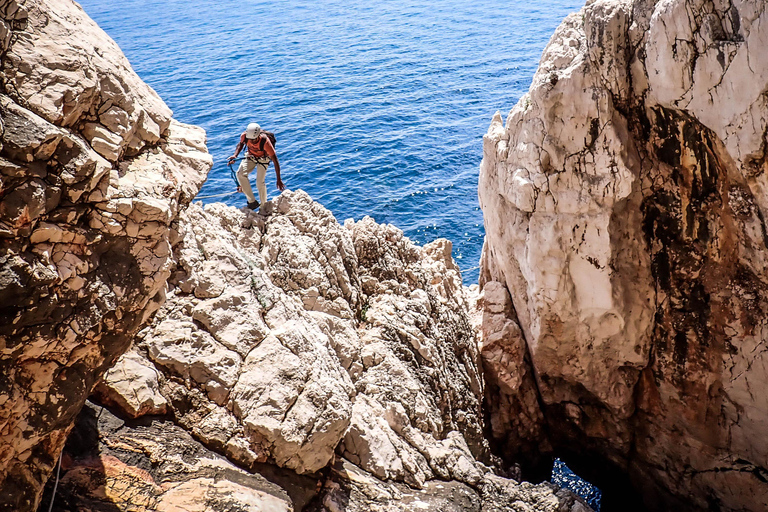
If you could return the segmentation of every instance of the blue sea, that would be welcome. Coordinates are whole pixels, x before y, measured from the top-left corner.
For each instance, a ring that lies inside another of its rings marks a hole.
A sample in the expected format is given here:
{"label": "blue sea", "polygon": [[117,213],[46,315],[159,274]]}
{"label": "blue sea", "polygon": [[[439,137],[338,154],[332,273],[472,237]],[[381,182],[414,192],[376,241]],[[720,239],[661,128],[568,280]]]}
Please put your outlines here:
{"label": "blue sea", "polygon": [[[544,47],[561,20],[584,5],[582,0],[483,1],[435,0],[218,1],[174,0],[81,0],[81,5],[120,46],[139,75],[161,95],[180,121],[205,127],[214,167],[199,196],[230,195],[204,199],[243,207],[246,198],[236,191],[226,163],[247,123],[254,121],[275,134],[284,183],[291,189],[303,189],[333,212],[339,221],[371,215],[379,223],[392,223],[421,245],[441,236],[450,239],[466,285],[476,282],[484,231],[477,196],[477,177],[482,154],[482,138],[496,110],[505,116],[527,90]],[[271,166],[267,180],[270,197],[277,193]]]}

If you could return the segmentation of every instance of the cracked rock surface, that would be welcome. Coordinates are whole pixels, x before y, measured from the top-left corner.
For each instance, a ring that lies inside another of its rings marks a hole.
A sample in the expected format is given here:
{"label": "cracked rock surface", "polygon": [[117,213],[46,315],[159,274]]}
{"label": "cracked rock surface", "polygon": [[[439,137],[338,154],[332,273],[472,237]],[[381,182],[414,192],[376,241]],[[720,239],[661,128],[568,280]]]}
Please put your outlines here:
{"label": "cracked rock surface", "polygon": [[[573,496],[546,485],[534,486],[495,476],[490,469],[481,413],[482,384],[475,331],[468,318],[469,297],[445,239],[418,248],[392,225],[379,225],[369,218],[340,225],[328,211],[303,192],[286,192],[270,204],[271,214],[267,217],[220,204],[192,204],[181,216],[174,252],[176,260],[166,301],[149,327],[139,334],[134,348],[120,359],[98,388],[97,396],[128,418],[165,411],[167,424],[183,429],[199,443],[252,473],[276,466],[312,482],[313,503],[306,506],[290,501],[291,510],[355,510],[475,510],[503,498],[514,502],[543,504],[534,510],[583,510]],[[127,390],[125,381],[141,384]]]}
{"label": "cracked rock surface", "polygon": [[[469,442],[478,455],[483,451],[474,332],[467,321],[464,292],[446,240],[418,249],[393,226],[381,226],[368,219],[344,226],[303,192],[287,192],[275,201],[273,215],[265,217],[215,203],[204,208],[194,203],[184,214],[175,251],[178,264],[172,276],[166,302],[149,328],[140,334],[135,351],[158,375],[157,395],[164,396],[179,423],[205,442],[223,448],[229,457],[243,465],[268,461],[301,473],[313,473],[327,466],[341,442],[341,452],[365,469],[385,478],[419,484],[434,477],[428,447],[467,455],[473,462]],[[111,371],[103,383],[109,395],[121,396],[118,380]],[[455,443],[447,442],[452,431],[458,437]]]}
{"label": "cracked rock surface", "polygon": [[768,14],[765,2],[726,0],[596,0],[563,21],[546,48],[529,91],[504,121],[497,113],[485,137],[478,189],[487,232],[481,264],[481,283],[485,288],[482,360],[487,373],[493,435],[511,457],[531,458],[524,445],[547,443],[584,461],[599,460],[626,473],[651,507],[699,510],[765,510],[768,506],[768,395],[768,348],[768,238],[766,229],[768,169]]}
{"label": "cracked rock surface", "polygon": [[128,347],[132,338],[161,303],[172,260],[170,239],[176,218],[198,191],[211,165],[203,130],[173,121],[170,109],[133,71],[115,43],[73,1],[63,0],[0,1],[0,130],[2,134],[0,153],[0,491],[0,510],[35,510],[43,485],[49,477],[72,424],[97,379]]}

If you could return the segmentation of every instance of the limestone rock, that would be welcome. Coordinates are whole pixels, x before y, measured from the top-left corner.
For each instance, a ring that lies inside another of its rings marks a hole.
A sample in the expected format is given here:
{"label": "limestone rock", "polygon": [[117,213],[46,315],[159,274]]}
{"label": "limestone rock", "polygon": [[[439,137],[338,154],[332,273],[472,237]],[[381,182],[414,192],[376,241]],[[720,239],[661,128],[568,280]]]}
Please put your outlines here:
{"label": "limestone rock", "polygon": [[[467,316],[467,303],[458,270],[450,256],[450,242],[439,240],[419,250],[391,226],[380,226],[367,217],[359,222],[346,224],[351,231],[367,296],[365,319],[360,337],[362,370],[355,383],[358,394],[353,412],[352,424],[342,448],[345,456],[379,477],[402,480],[417,486],[434,477],[457,478],[436,454],[442,450],[450,451],[452,459],[472,461],[463,473],[470,482],[486,469],[475,466],[474,459],[485,455],[480,404],[482,389],[475,336]],[[465,440],[464,451],[447,440],[454,433]],[[392,461],[377,460],[380,456]]]}
{"label": "limestone rock", "polygon": [[[354,510],[479,510],[507,495],[509,502],[545,510],[570,510],[575,501],[546,486],[526,487],[493,475],[484,439],[481,405],[483,389],[476,335],[468,314],[470,300],[451,255],[450,243],[442,239],[419,249],[396,228],[366,219],[339,225],[330,213],[302,192],[285,192],[270,205],[272,212],[268,217],[218,204],[192,205],[181,215],[174,253],[176,260],[166,301],[137,339],[136,350],[146,355],[142,363],[158,375],[158,384],[174,424],[182,427],[208,448],[255,472],[271,464],[307,475],[333,468],[332,474],[320,478],[323,490],[311,510],[339,510],[342,503]],[[117,370],[106,375],[104,386],[118,393]],[[111,400],[120,408],[125,401]]]}
{"label": "limestone rock", "polygon": [[[481,284],[506,287],[513,304],[501,317],[492,314],[484,331],[501,350],[484,348],[486,368],[497,382],[495,394],[503,405],[522,374],[532,374],[555,449],[568,449],[625,471],[653,508],[764,510],[768,505],[768,445],[763,434],[768,417],[768,401],[757,390],[768,380],[762,346],[768,309],[766,253],[766,156],[768,65],[765,49],[768,14],[762,1],[596,0],[562,22],[546,48],[530,89],[503,122],[495,115],[485,139],[478,189],[487,233],[482,257]],[[493,412],[495,437],[511,439],[510,452],[533,431],[530,422],[513,421],[526,394]],[[533,372],[520,359],[522,347],[512,325],[517,322]]]}
{"label": "limestone rock", "polygon": [[[315,480],[271,467],[264,467],[252,472],[245,471],[203,446],[182,429],[170,422],[157,417],[138,421],[123,421],[106,410],[89,403],[79,416],[64,452],[60,479],[53,510],[58,512],[88,510],[95,512],[126,510],[137,512],[173,511],[218,512],[225,510],[256,512],[291,512],[302,509],[315,495]],[[52,498],[53,482],[49,482],[43,498],[46,509]]]}
{"label": "limestone rock", "polygon": [[488,281],[477,298],[476,307],[480,314],[480,349],[486,385],[485,404],[490,421],[490,433],[495,442],[502,446],[503,453],[512,460],[525,461],[530,465],[537,465],[541,457],[550,452],[551,447],[543,428],[543,416],[538,400],[538,391],[525,340],[518,325],[511,299],[505,285],[495,281]]}
{"label": "limestone rock", "polygon": [[[168,107],[135,74],[116,45],[71,0],[0,1],[0,71],[4,88],[0,93],[2,144],[0,156],[0,375],[0,510],[35,511],[43,484],[51,473],[72,422],[99,378],[128,347],[132,338],[162,301],[172,262],[171,237],[178,214],[198,191],[211,165],[203,130],[173,121]],[[125,400],[121,406],[137,415],[164,408],[150,373],[142,373],[133,395],[122,380],[128,372],[145,370],[133,360],[125,360],[112,379]]]}
{"label": "limestone rock", "polygon": [[[205,442],[246,467],[265,460],[301,473],[318,471],[328,465],[340,443],[339,451],[379,477],[421,486],[433,478],[451,478],[475,484],[488,469],[475,460],[486,456],[480,407],[482,387],[474,332],[468,320],[466,296],[447,241],[438,241],[419,249],[392,226],[381,226],[369,219],[341,226],[328,211],[302,192],[285,192],[270,207],[275,212],[267,218],[218,204],[188,207],[178,226],[178,244],[173,248],[177,263],[165,304],[158,312],[151,327],[140,334],[138,349],[147,356],[148,371],[158,371],[161,390],[178,422]],[[111,372],[104,381],[111,391],[118,387]]]}
{"label": "limestone rock", "polygon": [[330,478],[324,482],[319,498],[308,508],[308,512],[398,512],[402,511],[465,512],[527,511],[548,512],[587,512],[592,510],[567,491],[559,490],[550,484],[533,485],[525,482],[521,483],[491,475],[474,487],[455,481],[430,481],[419,491],[404,485],[381,481],[341,458],[333,467]]}
{"label": "limestone rock", "polygon": [[[548,484],[533,485],[490,475],[473,487],[457,481],[433,480],[418,490],[401,483],[380,480],[344,459],[337,459],[323,475],[313,478],[268,465],[256,464],[248,471],[239,468],[208,449],[172,422],[162,418],[149,416],[138,420],[122,420],[107,410],[89,402],[80,415],[65,448],[60,480],[53,506],[54,512],[74,512],[86,509],[95,512],[112,512],[119,510],[146,512],[189,511],[214,512],[235,510],[267,512],[290,511],[323,512],[354,511],[367,512],[423,511],[446,512],[520,510],[551,512],[586,512],[590,510],[569,493]],[[44,505],[50,503],[53,485],[50,481],[43,498]]]}
{"label": "limestone rock", "polygon": [[[231,427],[199,431],[208,439],[230,447],[230,455],[243,465],[270,458],[280,465],[302,472],[317,471],[326,465],[348,425],[354,392],[350,378],[333,351],[329,338],[305,309],[300,299],[287,293],[273,284],[264,258],[258,249],[266,243],[260,230],[241,226],[255,216],[221,205],[210,205],[206,211],[194,204],[186,213],[180,227],[180,242],[176,250],[179,265],[172,282],[176,284],[150,330],[143,333],[141,347],[167,380],[182,383],[176,390],[183,395],[199,389],[211,403],[203,410],[216,410],[227,419],[221,423]],[[289,251],[291,236],[278,241]],[[181,419],[181,423],[192,428],[196,421]],[[301,239],[295,239],[296,250],[300,249]]]}
{"label": "limestone rock", "polygon": [[125,153],[135,156],[145,145],[158,143],[170,125],[172,113],[155,92],[137,76],[119,48],[75,2],[58,0],[25,1],[23,7],[27,14],[26,29],[16,34],[2,62],[6,91],[17,103],[41,116],[52,124],[69,128],[77,128],[96,152],[111,162],[115,162]]}
{"label": "limestone rock", "polygon": [[103,403],[113,405],[123,411],[130,417],[135,418],[146,415],[161,415],[166,413],[167,401],[160,393],[158,373],[151,366],[141,354],[135,351],[129,351],[121,356],[113,367],[109,369],[105,375],[104,381],[98,384],[95,391]]}

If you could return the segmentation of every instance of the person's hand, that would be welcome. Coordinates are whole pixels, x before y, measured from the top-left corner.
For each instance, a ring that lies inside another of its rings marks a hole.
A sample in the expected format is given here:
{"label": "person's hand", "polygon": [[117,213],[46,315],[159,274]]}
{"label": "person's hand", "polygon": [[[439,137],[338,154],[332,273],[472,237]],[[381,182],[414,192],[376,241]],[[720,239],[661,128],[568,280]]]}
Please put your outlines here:
{"label": "person's hand", "polygon": [[228,164],[233,164],[235,162],[236,158],[235,156],[230,156],[228,160]]}
{"label": "person's hand", "polygon": [[283,180],[278,179],[276,183],[277,187],[279,191],[284,191],[286,187],[282,181]]}

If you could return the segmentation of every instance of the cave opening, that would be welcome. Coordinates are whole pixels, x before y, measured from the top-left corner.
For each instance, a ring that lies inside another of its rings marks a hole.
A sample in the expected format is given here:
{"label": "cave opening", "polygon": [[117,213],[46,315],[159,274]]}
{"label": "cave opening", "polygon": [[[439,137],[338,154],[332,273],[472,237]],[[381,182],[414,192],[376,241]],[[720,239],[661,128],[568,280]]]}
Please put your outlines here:
{"label": "cave opening", "polygon": [[555,458],[551,471],[550,482],[564,489],[569,490],[581,498],[596,512],[601,512],[602,491],[595,485],[582,478],[574,472],[559,458]]}
{"label": "cave opening", "polygon": [[629,472],[625,469],[612,463],[598,454],[576,453],[566,450],[556,450],[550,482],[574,493],[597,512],[649,512],[641,493],[632,483]]}

